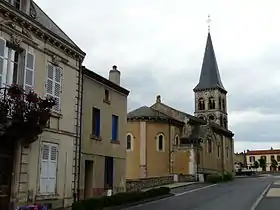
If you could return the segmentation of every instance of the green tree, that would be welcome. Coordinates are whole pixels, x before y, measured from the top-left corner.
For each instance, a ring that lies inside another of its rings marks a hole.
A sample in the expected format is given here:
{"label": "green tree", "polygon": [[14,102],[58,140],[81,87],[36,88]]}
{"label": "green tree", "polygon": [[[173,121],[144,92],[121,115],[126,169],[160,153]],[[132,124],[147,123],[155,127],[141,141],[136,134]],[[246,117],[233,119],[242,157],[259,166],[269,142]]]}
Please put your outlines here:
{"label": "green tree", "polygon": [[260,158],[259,161],[259,167],[263,168],[262,169],[262,171],[266,171],[266,165],[267,167],[266,159],[262,158]]}
{"label": "green tree", "polygon": [[255,161],[253,167],[253,168],[258,169],[260,166],[259,162],[257,161]]}
{"label": "green tree", "polygon": [[275,170],[276,170],[276,169],[278,165],[277,161],[274,159],[273,159],[271,163],[271,168]]}

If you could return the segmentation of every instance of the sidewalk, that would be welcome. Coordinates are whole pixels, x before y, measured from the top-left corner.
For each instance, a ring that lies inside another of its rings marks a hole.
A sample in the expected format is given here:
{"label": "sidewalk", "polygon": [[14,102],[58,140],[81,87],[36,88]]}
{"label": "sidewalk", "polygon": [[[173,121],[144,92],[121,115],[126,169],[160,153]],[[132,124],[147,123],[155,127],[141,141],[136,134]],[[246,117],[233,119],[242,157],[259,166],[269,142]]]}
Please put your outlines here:
{"label": "sidewalk", "polygon": [[[173,189],[186,186],[198,183],[196,182],[176,182],[178,183],[174,183],[165,185],[158,186],[156,187],[153,188],[158,188],[163,187],[170,187],[168,188]],[[144,189],[141,191],[146,191],[152,189],[154,189],[152,188],[146,188],[148,189]]]}
{"label": "sidewalk", "polygon": [[256,210],[279,210],[280,208],[279,206],[280,202],[280,180],[274,182],[270,187],[265,194],[263,198],[257,207]]}

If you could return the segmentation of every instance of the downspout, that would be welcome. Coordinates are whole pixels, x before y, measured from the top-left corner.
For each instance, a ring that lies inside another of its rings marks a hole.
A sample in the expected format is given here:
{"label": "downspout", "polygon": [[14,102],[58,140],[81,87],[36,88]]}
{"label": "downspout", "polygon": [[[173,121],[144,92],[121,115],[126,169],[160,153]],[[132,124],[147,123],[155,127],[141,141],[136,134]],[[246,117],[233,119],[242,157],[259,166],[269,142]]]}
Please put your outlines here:
{"label": "downspout", "polygon": [[81,96],[80,105],[80,125],[79,129],[80,133],[79,138],[79,165],[78,170],[79,168],[78,184],[77,189],[78,187],[78,200],[80,200],[80,178],[81,180],[80,173],[81,157],[82,150],[81,152],[82,146],[82,125],[83,119],[82,121],[83,113],[83,98],[84,82],[84,72],[82,66],[82,61],[80,61],[80,65],[81,69],[80,74],[81,72],[81,83],[80,88],[81,86],[81,93],[80,91]]}

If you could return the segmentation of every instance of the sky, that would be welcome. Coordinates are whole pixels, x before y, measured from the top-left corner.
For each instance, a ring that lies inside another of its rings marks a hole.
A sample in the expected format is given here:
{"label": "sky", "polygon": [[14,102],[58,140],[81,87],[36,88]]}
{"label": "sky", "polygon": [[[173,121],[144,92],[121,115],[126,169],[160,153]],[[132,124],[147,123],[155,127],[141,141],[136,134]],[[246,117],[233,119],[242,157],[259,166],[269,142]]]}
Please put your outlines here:
{"label": "sky", "polygon": [[152,105],[155,101],[156,95],[161,95],[162,102],[182,111],[193,114],[194,110],[194,94],[192,90],[198,82],[208,31],[207,17],[209,13],[211,17],[211,35],[223,83],[228,92],[228,109],[229,127],[235,134],[235,151],[239,152],[249,149],[259,149],[280,148],[280,135],[278,131],[280,123],[280,109],[278,109],[280,102],[280,61],[278,57],[280,53],[280,29],[277,21],[280,17],[279,9],[280,3],[275,0],[270,0],[268,4],[261,0],[227,0],[198,0],[194,1],[186,0],[88,0],[79,1],[73,0],[34,0],[86,54],[84,65],[103,76],[108,78],[108,71],[116,64],[121,72],[121,85],[131,91],[128,101],[128,107],[129,111],[144,105]]}

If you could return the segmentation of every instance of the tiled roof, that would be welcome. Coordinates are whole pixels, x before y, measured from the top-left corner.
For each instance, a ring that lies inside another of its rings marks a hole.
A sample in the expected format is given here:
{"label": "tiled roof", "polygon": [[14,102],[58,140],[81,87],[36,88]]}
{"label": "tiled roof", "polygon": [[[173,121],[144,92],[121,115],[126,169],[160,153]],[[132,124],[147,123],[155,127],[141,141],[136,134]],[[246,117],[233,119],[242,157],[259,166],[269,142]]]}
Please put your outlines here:
{"label": "tiled roof", "polygon": [[275,149],[271,150],[250,150],[246,152],[246,155],[268,155],[279,154],[280,156],[280,149]]}

